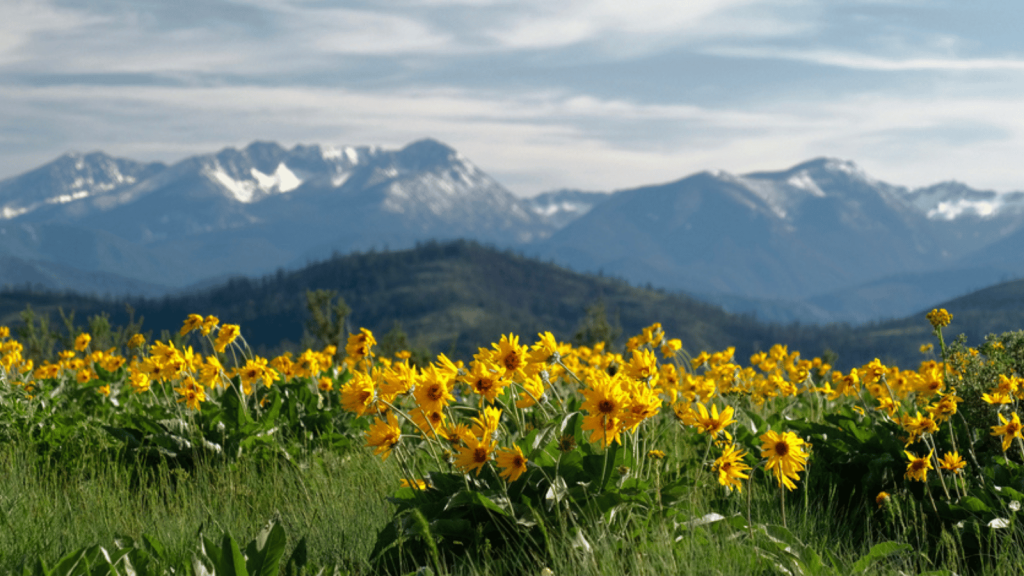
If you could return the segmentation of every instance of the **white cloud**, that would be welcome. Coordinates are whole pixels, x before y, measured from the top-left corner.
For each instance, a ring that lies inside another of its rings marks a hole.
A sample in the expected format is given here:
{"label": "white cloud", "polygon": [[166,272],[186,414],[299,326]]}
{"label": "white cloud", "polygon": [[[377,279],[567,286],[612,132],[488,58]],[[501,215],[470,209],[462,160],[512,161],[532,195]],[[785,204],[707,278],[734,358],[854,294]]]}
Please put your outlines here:
{"label": "white cloud", "polygon": [[627,3],[615,0],[568,0],[560,2],[532,1],[518,4],[515,11],[499,21],[486,26],[487,33],[506,49],[541,49],[567,46],[589,41],[614,45],[620,50],[631,52],[638,48],[628,42],[637,42],[641,46],[687,43],[712,37],[775,36],[807,29],[805,23],[791,19],[787,21],[759,9],[768,4],[785,6],[795,2],[768,2],[760,0],[636,0]]}
{"label": "white cloud", "polygon": [[82,11],[58,8],[44,0],[11,0],[0,3],[0,65],[20,62],[30,55],[24,51],[34,38],[44,35],[58,35],[85,26],[96,24],[106,20],[103,16],[89,15]]}
{"label": "white cloud", "polygon": [[404,54],[425,52],[434,53],[451,51],[453,39],[448,34],[435,30],[426,23],[405,16],[361,10],[337,9],[304,10],[300,16],[289,20],[288,25],[295,39],[311,38],[303,44],[324,52],[354,54]]}
{"label": "white cloud", "polygon": [[[69,148],[96,149],[143,159],[175,160],[186,154],[203,153],[259,139],[274,139],[283,143],[368,144],[399,146],[421,137],[435,137],[454,146],[517,193],[528,194],[559,187],[610,190],[672,180],[700,170],[718,168],[736,172],[782,168],[825,154],[855,160],[875,176],[897,184],[924,185],[952,177],[974,186],[1007,190],[1024,188],[1017,166],[1018,151],[1024,147],[1024,103],[1014,98],[981,97],[952,100],[923,96],[853,95],[826,103],[811,100],[738,107],[648,104],[554,91],[510,94],[449,89],[361,92],[348,90],[250,86],[133,88],[81,86],[0,88],[0,101],[43,129],[59,126]],[[964,127],[998,126],[996,135],[957,144],[956,139],[917,138],[911,146],[902,132],[960,130]],[[13,174],[32,167],[11,165],[14,143],[0,141],[7,163],[1,173]],[[58,154],[36,157],[36,165]]]}
{"label": "white cloud", "polygon": [[862,53],[831,50],[807,49],[803,50],[783,49],[768,47],[755,48],[734,46],[718,46],[704,50],[710,54],[743,58],[793,60],[849,69],[892,72],[913,71],[1008,71],[1017,72],[1024,71],[1024,59],[1012,58],[968,58],[946,57],[917,57],[907,58],[876,56]]}

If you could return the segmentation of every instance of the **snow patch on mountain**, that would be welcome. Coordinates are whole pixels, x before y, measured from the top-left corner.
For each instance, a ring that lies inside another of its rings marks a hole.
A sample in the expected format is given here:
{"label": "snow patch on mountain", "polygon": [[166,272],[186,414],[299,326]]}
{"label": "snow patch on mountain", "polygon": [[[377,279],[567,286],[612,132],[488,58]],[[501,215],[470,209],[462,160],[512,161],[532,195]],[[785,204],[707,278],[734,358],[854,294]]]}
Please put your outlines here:
{"label": "snow patch on mountain", "polygon": [[826,197],[826,195],[806,170],[802,170],[785,181],[787,184],[793,187],[810,192],[814,196],[822,198]]}
{"label": "snow patch on mountain", "polygon": [[17,208],[5,207],[0,211],[0,218],[5,219],[12,219],[26,213],[32,209],[29,207]]}
{"label": "snow patch on mountain", "polygon": [[788,207],[792,194],[784,185],[780,186],[778,182],[764,179],[738,176],[720,171],[718,178],[733,183],[746,189],[759,199],[780,219],[786,219],[788,212]]}
{"label": "snow patch on mountain", "polygon": [[46,203],[51,204],[63,204],[90,196],[90,191],[84,190],[70,194],[65,194],[46,199]]}
{"label": "snow patch on mountain", "polygon": [[251,179],[237,179],[232,177],[218,161],[211,166],[204,168],[203,172],[207,177],[216,182],[229,192],[234,199],[242,203],[253,203],[272,193],[288,193],[298,188],[304,182],[290,170],[282,161],[272,174],[265,174],[254,168],[250,168]]}
{"label": "snow patch on mountain", "polygon": [[274,173],[270,175],[264,174],[255,168],[251,168],[251,174],[255,179],[259,188],[263,191],[269,193],[275,192],[284,193],[291,192],[300,186],[303,181],[299,178],[282,162],[277,167]]}
{"label": "snow patch on mountain", "polygon": [[1001,206],[1002,203],[997,200],[992,201],[986,200],[979,200],[960,199],[953,201],[940,201],[937,206],[928,211],[925,215],[930,219],[938,219],[950,221],[955,219],[966,213],[973,212],[983,218],[989,217],[995,215]]}
{"label": "snow patch on mountain", "polygon": [[204,169],[203,173],[212,180],[220,184],[236,200],[243,203],[248,203],[252,202],[257,183],[251,181],[237,180],[230,176],[218,162],[212,167]]}

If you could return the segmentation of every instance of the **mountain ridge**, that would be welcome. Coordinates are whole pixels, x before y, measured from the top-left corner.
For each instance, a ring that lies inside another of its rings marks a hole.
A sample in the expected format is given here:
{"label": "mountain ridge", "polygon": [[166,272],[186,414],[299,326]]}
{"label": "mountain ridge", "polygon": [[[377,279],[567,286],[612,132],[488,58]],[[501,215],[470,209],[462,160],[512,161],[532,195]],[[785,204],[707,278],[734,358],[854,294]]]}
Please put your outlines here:
{"label": "mountain ridge", "polygon": [[[970,273],[987,280],[1024,274],[1024,193],[976,190],[954,180],[912,189],[874,179],[851,160],[816,157],[782,170],[738,174],[706,170],[670,182],[608,192],[558,191],[520,199],[453,148],[429,137],[394,150],[371,146],[280,145],[266,140],[189,157],[170,165],[113,158],[101,152],[68,155],[0,183],[0,255],[15,259],[0,284],[40,281],[58,289],[69,284],[54,275],[60,269],[81,280],[96,272],[96,286],[117,285],[111,278],[124,277],[122,294],[138,288],[153,296],[231,275],[259,276],[279,268],[295,269],[338,253],[376,249],[402,249],[426,240],[468,239],[518,250],[582,271],[601,272],[645,284],[706,297],[734,311],[754,313],[773,320],[860,322],[905,314],[916,299],[951,298],[970,286],[958,280],[938,289],[926,279]],[[98,288],[82,280],[85,291]]]}

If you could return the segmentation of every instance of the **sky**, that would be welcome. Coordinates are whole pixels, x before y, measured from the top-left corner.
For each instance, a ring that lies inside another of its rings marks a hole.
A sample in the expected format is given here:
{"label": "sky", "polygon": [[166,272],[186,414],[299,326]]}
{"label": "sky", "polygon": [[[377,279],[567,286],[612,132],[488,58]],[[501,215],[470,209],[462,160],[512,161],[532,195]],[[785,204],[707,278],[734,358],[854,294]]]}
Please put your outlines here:
{"label": "sky", "polygon": [[100,151],[137,160],[167,162],[261,140],[283,144],[376,145],[394,149],[427,136],[447,143],[520,197],[561,188],[610,191],[675,180],[705,169],[737,173],[783,169],[821,155],[854,161],[872,177],[913,188],[951,179],[999,193],[1024,189],[1024,46],[1019,31],[1024,2],[977,0],[418,0],[356,1],[296,0],[3,0],[0,4],[0,179],[19,174],[70,152]]}

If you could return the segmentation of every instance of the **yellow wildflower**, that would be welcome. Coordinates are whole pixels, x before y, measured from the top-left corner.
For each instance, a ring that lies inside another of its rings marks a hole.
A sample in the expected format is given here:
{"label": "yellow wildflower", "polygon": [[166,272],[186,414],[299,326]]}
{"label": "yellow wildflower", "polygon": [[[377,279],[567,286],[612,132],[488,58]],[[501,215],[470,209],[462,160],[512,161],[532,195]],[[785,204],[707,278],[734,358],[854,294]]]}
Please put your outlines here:
{"label": "yellow wildflower", "polygon": [[789,490],[793,490],[796,486],[793,480],[799,480],[799,472],[804,470],[807,461],[808,455],[803,449],[805,442],[792,432],[777,433],[773,431],[769,431],[759,437],[762,442],[761,458],[768,458],[765,469],[773,472],[777,480]]}
{"label": "yellow wildflower", "polygon": [[926,482],[928,470],[932,470],[931,458],[933,453],[931,450],[926,457],[919,457],[911,452],[905,451],[905,454],[910,461],[908,464],[905,476],[907,479],[911,479],[923,482]]}
{"label": "yellow wildflower", "polygon": [[510,482],[515,482],[527,469],[527,460],[518,446],[514,445],[510,448],[498,449],[495,460],[500,471],[499,475],[505,478]]}
{"label": "yellow wildflower", "polygon": [[1022,435],[1022,424],[1016,412],[1012,413],[1012,419],[1008,421],[1002,414],[998,414],[999,419],[1003,422],[1003,425],[991,427],[993,431],[990,435],[994,436],[1003,436],[1002,451],[1008,450],[1013,438],[1024,439],[1024,435]]}

